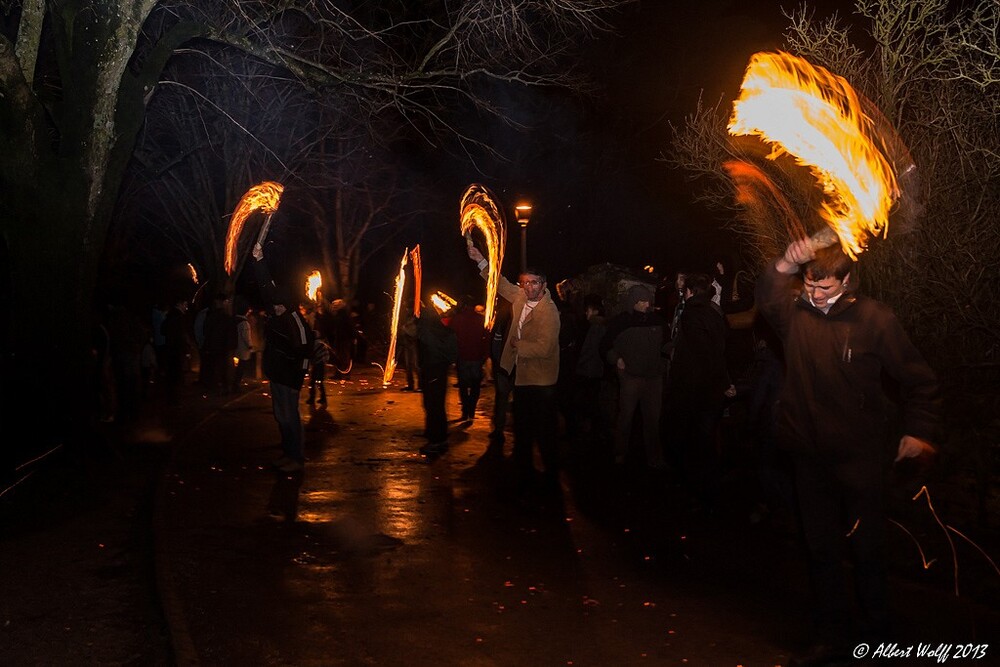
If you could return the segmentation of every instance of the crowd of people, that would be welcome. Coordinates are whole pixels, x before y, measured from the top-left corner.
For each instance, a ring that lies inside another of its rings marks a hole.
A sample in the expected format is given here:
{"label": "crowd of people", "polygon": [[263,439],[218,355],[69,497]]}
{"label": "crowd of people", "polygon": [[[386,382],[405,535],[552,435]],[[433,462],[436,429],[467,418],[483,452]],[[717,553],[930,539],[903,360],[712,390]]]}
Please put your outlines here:
{"label": "crowd of people", "polygon": [[[399,322],[397,350],[408,391],[420,393],[425,419],[420,453],[432,461],[448,454],[448,389],[454,374],[460,423],[469,424],[481,413],[491,421],[482,460],[504,460],[508,431],[514,435],[510,455],[515,502],[531,505],[561,493],[560,472],[582,462],[630,473],[636,471],[684,487],[692,511],[714,513],[722,490],[726,415],[740,410],[740,437],[753,448],[761,495],[754,511],[796,517],[813,573],[817,642],[794,665],[852,664],[846,652],[853,642],[884,636],[891,622],[886,595],[884,481],[891,461],[932,457],[941,434],[938,380],[886,306],[858,294],[851,280],[852,261],[837,247],[818,250],[799,240],[766,267],[755,285],[739,284],[726,262],[716,262],[708,272],[682,271],[672,276],[666,290],[639,278],[621,283],[616,294],[579,293],[564,282],[551,291],[546,273],[535,267],[521,271],[516,284],[500,275],[495,323],[487,329],[482,305],[468,295],[450,308],[425,307]],[[329,366],[335,379],[347,378],[368,352],[361,309],[320,297],[310,303],[272,279],[261,247],[254,245],[253,266],[264,308],[256,311],[246,298],[219,292],[192,316],[189,298],[180,298],[142,322],[120,307],[103,309],[93,340],[96,413],[102,422],[131,419],[153,385],[166,403],[175,405],[195,354],[201,392],[222,395],[239,392],[246,380],[267,379],[283,453],[272,465],[283,473],[299,473],[305,465],[299,401],[308,377],[308,405],[326,410],[325,378]],[[853,624],[840,553],[845,541],[845,516],[857,520],[850,529],[861,618]],[[884,455],[890,428],[884,374],[896,382],[902,436],[888,461]],[[739,327],[747,343],[735,350],[734,314],[757,310],[751,326]],[[467,253],[484,279],[488,278],[488,260],[470,243]]]}

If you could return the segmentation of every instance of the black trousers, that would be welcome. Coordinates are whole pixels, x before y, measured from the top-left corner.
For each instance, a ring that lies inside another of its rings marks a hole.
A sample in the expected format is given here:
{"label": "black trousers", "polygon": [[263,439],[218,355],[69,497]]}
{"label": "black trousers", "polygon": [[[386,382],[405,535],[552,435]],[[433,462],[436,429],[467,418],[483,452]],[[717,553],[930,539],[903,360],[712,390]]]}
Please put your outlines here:
{"label": "black trousers", "polygon": [[536,443],[541,457],[546,477],[554,479],[558,475],[559,467],[557,444],[557,406],[555,385],[517,385],[515,380],[513,413],[514,421],[514,445],[512,454],[515,467],[520,480],[525,481],[533,476],[534,471],[533,454]]}
{"label": "black trousers", "polygon": [[[814,618],[821,641],[848,645],[857,640],[877,640],[889,630],[886,561],[886,522],[884,494],[884,468],[878,460],[852,460],[844,462],[821,461],[811,457],[797,456],[795,460],[795,479],[804,536],[809,560]],[[854,560],[854,589],[861,612],[860,627],[851,628],[851,607],[844,562],[847,550]],[[854,629],[862,633],[860,637],[852,636]]]}
{"label": "black trousers", "polygon": [[444,366],[420,367],[420,386],[422,390],[422,398],[425,415],[425,433],[430,443],[446,442],[447,436],[446,395],[447,391],[449,364]]}

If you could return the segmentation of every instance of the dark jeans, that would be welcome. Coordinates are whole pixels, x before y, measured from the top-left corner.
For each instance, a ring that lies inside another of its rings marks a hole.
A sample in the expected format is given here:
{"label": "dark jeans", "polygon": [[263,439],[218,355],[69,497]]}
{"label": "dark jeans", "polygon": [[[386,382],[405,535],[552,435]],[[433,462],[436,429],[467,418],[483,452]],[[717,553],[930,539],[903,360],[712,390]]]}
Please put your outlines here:
{"label": "dark jeans", "polygon": [[446,393],[448,382],[448,365],[434,367],[422,367],[420,373],[420,384],[422,391],[422,399],[425,415],[425,434],[431,444],[447,441]]}
{"label": "dark jeans", "polygon": [[557,420],[556,386],[522,385],[514,385],[514,436],[513,459],[516,471],[520,482],[529,481],[533,476],[534,471],[533,454],[533,446],[537,444],[547,478],[554,479],[558,474],[559,466],[557,444]]}
{"label": "dark jeans", "polygon": [[659,467],[665,463],[659,433],[663,380],[661,374],[650,377],[635,376],[624,372],[619,372],[619,405],[615,441],[615,456],[621,460],[626,456],[630,443],[633,419],[637,408],[641,411],[645,459],[648,466]]}
{"label": "dark jeans", "polygon": [[[887,592],[884,486],[884,472],[878,461],[831,462],[795,456],[795,476],[802,526],[809,559],[815,620],[820,641],[849,644],[861,639],[878,639],[888,631],[889,618]],[[843,554],[849,544],[854,562],[854,586],[861,613],[861,637],[851,637],[849,600]]]}
{"label": "dark jeans", "polygon": [[317,392],[321,403],[326,403],[325,378],[325,364],[311,364],[310,371],[309,402],[313,403],[316,399]]}
{"label": "dark jeans", "polygon": [[510,397],[513,387],[513,378],[496,363],[494,379],[495,397],[492,421],[492,430],[490,434],[490,439],[496,442],[503,443],[508,411],[509,411]]}
{"label": "dark jeans", "polygon": [[705,405],[674,399],[669,410],[670,436],[669,448],[685,485],[690,493],[704,505],[714,505],[718,494],[721,458],[718,435],[724,409],[721,403]]}
{"label": "dark jeans", "polygon": [[460,360],[457,364],[457,379],[463,416],[471,418],[474,414],[480,396],[483,377],[483,360],[464,361]]}
{"label": "dark jeans", "polygon": [[281,438],[281,443],[284,456],[299,462],[304,462],[303,431],[298,405],[300,389],[271,382],[270,387],[274,415],[278,425]]}

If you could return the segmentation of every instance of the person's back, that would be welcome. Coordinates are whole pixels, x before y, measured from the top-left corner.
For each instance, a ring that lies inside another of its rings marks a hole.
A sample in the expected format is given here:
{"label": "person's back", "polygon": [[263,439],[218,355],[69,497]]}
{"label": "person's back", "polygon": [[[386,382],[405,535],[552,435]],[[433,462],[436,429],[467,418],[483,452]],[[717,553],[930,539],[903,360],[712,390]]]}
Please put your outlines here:
{"label": "person's back", "polygon": [[449,327],[455,331],[457,340],[457,357],[456,370],[462,410],[462,420],[473,421],[481,390],[484,363],[489,354],[490,336],[485,327],[484,316],[475,310],[470,297],[464,297],[461,306],[449,322]]}

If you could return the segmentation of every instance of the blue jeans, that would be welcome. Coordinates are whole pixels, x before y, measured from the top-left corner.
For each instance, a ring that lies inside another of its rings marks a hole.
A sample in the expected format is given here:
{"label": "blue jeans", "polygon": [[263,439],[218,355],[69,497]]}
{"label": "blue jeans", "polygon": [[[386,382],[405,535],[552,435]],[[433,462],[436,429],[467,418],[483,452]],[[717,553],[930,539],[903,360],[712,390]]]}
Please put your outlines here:
{"label": "blue jeans", "polygon": [[303,432],[299,410],[299,389],[272,382],[270,386],[274,416],[279,428],[284,456],[300,463],[304,463]]}

